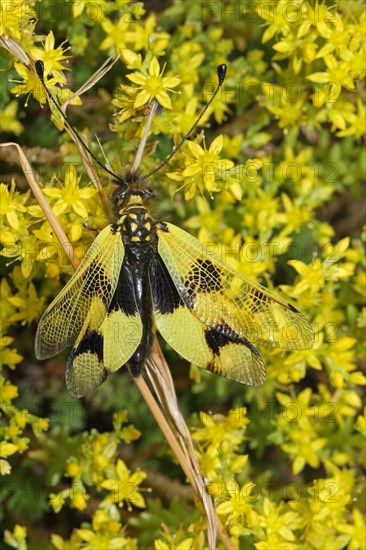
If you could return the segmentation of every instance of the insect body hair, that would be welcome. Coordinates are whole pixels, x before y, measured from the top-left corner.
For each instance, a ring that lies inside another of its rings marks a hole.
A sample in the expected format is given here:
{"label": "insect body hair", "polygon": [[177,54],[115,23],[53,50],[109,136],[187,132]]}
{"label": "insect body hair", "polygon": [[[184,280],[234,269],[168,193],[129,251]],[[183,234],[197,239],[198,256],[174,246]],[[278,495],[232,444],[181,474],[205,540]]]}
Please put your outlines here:
{"label": "insect body hair", "polygon": [[140,198],[139,202],[149,209],[151,208],[155,197],[155,193],[152,187],[151,181],[145,176],[141,170],[134,170],[127,168],[119,177],[114,179],[113,183],[117,185],[112,194],[112,201],[115,210],[115,214],[119,213],[123,208],[128,206],[132,198]]}

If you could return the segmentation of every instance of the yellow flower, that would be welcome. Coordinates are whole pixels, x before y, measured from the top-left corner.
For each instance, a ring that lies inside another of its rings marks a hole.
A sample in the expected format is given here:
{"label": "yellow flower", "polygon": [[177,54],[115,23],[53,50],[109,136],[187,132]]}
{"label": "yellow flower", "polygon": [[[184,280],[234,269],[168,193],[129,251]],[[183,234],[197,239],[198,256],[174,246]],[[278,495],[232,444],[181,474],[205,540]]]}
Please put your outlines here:
{"label": "yellow flower", "polygon": [[281,514],[282,510],[280,506],[273,505],[268,498],[263,498],[263,514],[259,519],[259,525],[264,531],[264,536],[259,537],[264,541],[256,544],[256,548],[262,550],[269,548],[284,549],[294,549],[298,546],[290,543],[296,540],[293,532],[296,529],[299,516],[296,512],[289,511]]}
{"label": "yellow flower", "polygon": [[14,385],[9,383],[6,383],[1,389],[1,397],[3,402],[12,400],[16,397],[18,396],[18,390],[17,386]]}
{"label": "yellow flower", "polygon": [[323,287],[325,283],[325,279],[323,267],[321,262],[318,258],[310,265],[308,265],[303,262],[299,260],[291,260],[287,263],[290,265],[301,275],[302,279],[295,287],[294,291],[294,295],[299,295],[302,293],[310,291],[312,295],[317,294],[322,287]]}
{"label": "yellow flower", "polygon": [[[48,222],[45,222],[40,229],[33,230],[34,235],[36,239],[33,243],[38,243],[38,250],[40,244],[46,244],[40,250],[36,256],[36,260],[41,261],[54,262],[58,263],[63,256],[64,252],[60,243]],[[34,248],[36,248],[37,244],[34,244]],[[56,269],[56,276],[58,273]]]}
{"label": "yellow flower", "polygon": [[27,528],[16,524],[13,532],[6,530],[4,532],[4,541],[10,546],[19,550],[25,550],[28,548],[26,540],[27,536]]}
{"label": "yellow flower", "polygon": [[112,492],[106,499],[111,502],[118,503],[121,507],[124,501],[126,501],[128,508],[131,509],[131,504],[140,508],[145,508],[145,501],[138,489],[140,484],[146,477],[146,473],[142,471],[137,471],[131,474],[130,470],[128,470],[124,462],[119,459],[116,466],[116,475],[115,479],[107,479],[102,482],[100,486]]}
{"label": "yellow flower", "polygon": [[12,100],[4,109],[5,110],[0,111],[0,131],[5,132],[10,132],[19,135],[24,129],[23,125],[19,121],[17,117],[18,103],[16,100]]}
{"label": "yellow flower", "polygon": [[[209,488],[209,492],[215,497],[223,501],[217,506],[217,513],[220,515],[228,515],[227,520],[229,524],[255,525],[259,518],[252,505],[256,502],[257,497],[256,493],[257,489],[255,484],[251,482],[245,483],[241,488],[235,481],[231,481],[221,485],[219,494],[215,488],[215,482]],[[252,495],[253,488],[255,493]]]}
{"label": "yellow flower", "polygon": [[[208,150],[205,145],[202,148],[198,143],[189,141],[187,143],[190,154],[185,154],[185,161],[186,167],[181,171],[173,172],[166,174],[172,179],[178,181],[185,180],[183,186],[186,187],[185,195],[186,201],[194,196],[198,189],[201,193],[206,190],[210,192],[220,190],[217,180],[226,182],[227,176],[227,170],[231,169],[234,165],[233,161],[226,159],[220,159],[219,155],[223,147],[223,136],[219,135],[211,144]],[[233,183],[230,179],[229,186]]]}
{"label": "yellow flower", "polygon": [[138,89],[140,90],[135,99],[134,107],[140,107],[155,98],[163,107],[171,109],[172,107],[171,101],[167,91],[174,91],[170,89],[176,87],[180,82],[180,78],[172,76],[163,77],[162,75],[163,71],[160,71],[160,66],[156,57],[153,57],[149,65],[148,71],[136,72],[127,75],[127,78],[135,84],[136,84]]}
{"label": "yellow flower", "polygon": [[[26,108],[28,105],[28,101],[30,94],[41,104],[46,103],[46,93],[43,88],[41,84],[37,75],[32,71],[25,66],[20,63],[14,63],[14,66],[18,74],[24,81],[14,80],[9,81],[12,82],[19,83],[11,89],[11,93],[18,95],[19,94],[28,94],[25,104]],[[47,83],[48,88],[60,82],[60,77],[56,78],[50,78]]]}
{"label": "yellow flower", "polygon": [[203,453],[196,451],[197,456],[199,460],[200,470],[203,476],[211,481],[219,479],[218,474],[221,469],[221,463],[218,454],[217,449],[210,447]]}
{"label": "yellow flower", "polygon": [[81,176],[78,177],[76,169],[73,165],[69,165],[66,171],[64,182],[60,188],[51,187],[43,189],[44,194],[49,197],[57,201],[51,206],[56,216],[68,212],[73,211],[84,219],[88,217],[88,212],[85,206],[85,201],[87,201],[95,195],[97,190],[90,186],[83,188],[79,187]]}
{"label": "yellow flower", "polygon": [[153,55],[162,55],[169,42],[170,36],[168,33],[154,32],[156,22],[156,18],[155,14],[151,14],[145,21],[142,21],[140,25],[135,25],[133,36],[134,38],[134,50],[141,50],[143,49],[151,51]]}
{"label": "yellow flower", "polygon": [[37,293],[34,284],[30,283],[27,290],[14,296],[9,298],[9,302],[17,307],[19,311],[13,314],[10,321],[16,322],[20,321],[24,324],[28,324],[40,317],[44,307],[44,298],[40,298]]}
{"label": "yellow flower", "polygon": [[77,2],[72,2],[73,17],[76,19],[82,15],[86,12],[89,19],[96,21],[101,15],[103,13],[106,2],[105,0],[93,0],[93,4],[88,1],[78,0]]}
{"label": "yellow flower", "polygon": [[335,93],[334,94],[333,101],[335,101],[341,90],[342,86],[350,90],[353,90],[355,86],[353,80],[353,76],[350,70],[349,62],[337,60],[333,55],[327,55],[324,59],[327,66],[327,71],[314,73],[306,77],[309,80],[313,82],[322,84],[331,83],[333,84]]}
{"label": "yellow flower", "polygon": [[353,518],[353,524],[349,524],[343,523],[337,525],[337,530],[341,533],[347,534],[349,537],[348,550],[362,550],[366,547],[365,543],[366,537],[366,527],[364,519],[361,511],[354,507],[352,514]]}
{"label": "yellow flower", "polygon": [[[17,364],[20,363],[23,357],[17,353],[15,349],[8,347],[13,340],[9,337],[3,335],[0,341],[0,364],[5,365],[10,369],[14,370]],[[13,308],[9,311],[6,307],[7,303],[4,299],[2,303],[4,311],[5,307],[9,313],[3,319],[9,319],[11,315],[10,311],[13,312],[14,310]],[[6,329],[5,323],[3,323],[3,333]]]}
{"label": "yellow flower", "polygon": [[300,473],[307,463],[313,468],[318,468],[320,464],[321,449],[323,449],[327,442],[327,438],[321,438],[315,437],[314,431],[310,429],[306,431],[302,428],[296,429],[292,429],[290,433],[290,438],[292,442],[281,445],[281,448],[287,453],[293,457],[293,473],[296,474]]}
{"label": "yellow flower", "polygon": [[77,488],[73,488],[72,493],[70,499],[71,503],[71,507],[80,510],[84,510],[86,507],[89,496],[85,491],[83,487],[79,488],[81,489]]}
{"label": "yellow flower", "polygon": [[24,2],[24,0],[3,0],[0,4],[0,36],[11,36],[19,40],[22,38],[22,35],[26,27],[25,23],[29,20],[37,16],[31,4],[35,2]]}
{"label": "yellow flower", "polygon": [[116,52],[120,53],[122,49],[126,48],[126,43],[134,41],[134,33],[130,29],[128,19],[129,21],[130,16],[125,13],[121,15],[119,20],[114,24],[108,19],[104,19],[101,24],[102,27],[108,36],[103,40],[100,46],[100,50],[104,50],[108,49],[111,54]]}
{"label": "yellow flower", "polygon": [[19,448],[15,445],[6,441],[2,441],[1,443],[0,441],[0,456],[3,457],[7,457],[15,453],[18,449]]}
{"label": "yellow flower", "polygon": [[3,222],[2,217],[5,216],[8,224],[12,229],[19,230],[20,224],[18,214],[26,211],[26,209],[23,205],[29,196],[29,192],[25,195],[21,195],[16,189],[15,181],[13,179],[11,184],[10,189],[3,183],[0,184],[0,221]]}
{"label": "yellow flower", "polygon": [[58,48],[55,49],[55,40],[54,35],[52,31],[50,31],[45,41],[44,49],[38,48],[31,48],[31,52],[34,58],[35,59],[42,60],[44,64],[44,73],[46,77],[50,72],[57,72],[57,82],[64,84],[66,80],[64,76],[59,72],[66,69],[62,62],[71,56],[64,55],[64,51],[61,44]]}
{"label": "yellow flower", "polygon": [[6,460],[4,459],[0,459],[0,475],[9,475],[11,472],[11,467],[10,463]]}
{"label": "yellow flower", "polygon": [[361,99],[357,99],[357,113],[348,113],[344,112],[344,120],[350,124],[346,129],[343,129],[337,133],[337,137],[344,137],[354,135],[356,139],[361,139],[366,133],[366,112],[365,107]]}
{"label": "yellow flower", "polygon": [[284,17],[287,15],[287,11],[284,9],[286,5],[284,0],[280,0],[275,6],[269,6],[269,7],[265,4],[259,4],[257,10],[260,17],[267,21],[268,26],[262,37],[262,42],[264,43],[270,40],[274,36],[279,33],[287,34],[290,27],[288,18]]}

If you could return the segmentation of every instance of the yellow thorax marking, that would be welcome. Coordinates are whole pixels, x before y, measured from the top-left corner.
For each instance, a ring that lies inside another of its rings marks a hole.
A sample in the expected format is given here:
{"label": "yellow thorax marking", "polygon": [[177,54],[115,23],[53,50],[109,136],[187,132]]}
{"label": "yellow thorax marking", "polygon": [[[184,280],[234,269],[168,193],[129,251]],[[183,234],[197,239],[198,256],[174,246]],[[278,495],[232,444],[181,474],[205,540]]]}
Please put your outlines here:
{"label": "yellow thorax marking", "polygon": [[[131,207],[138,207],[143,206],[143,200],[141,196],[139,195],[132,195],[129,199],[128,203],[119,209],[118,212],[119,215],[126,214]],[[131,216],[131,214],[128,215]]]}
{"label": "yellow thorax marking", "polygon": [[141,196],[139,195],[132,195],[130,198],[129,203],[128,201],[127,207],[131,205],[142,204],[143,204],[143,201]]}

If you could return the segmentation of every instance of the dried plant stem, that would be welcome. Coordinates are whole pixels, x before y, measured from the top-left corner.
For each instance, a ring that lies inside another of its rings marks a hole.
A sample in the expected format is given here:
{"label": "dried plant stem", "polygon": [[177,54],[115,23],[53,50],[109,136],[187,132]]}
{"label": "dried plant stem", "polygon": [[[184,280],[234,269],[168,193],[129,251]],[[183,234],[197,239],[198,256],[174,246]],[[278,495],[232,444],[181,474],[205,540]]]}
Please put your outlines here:
{"label": "dried plant stem", "polygon": [[20,146],[13,142],[0,144],[1,147],[15,147],[18,153],[19,163],[33,193],[44,213],[63,249],[75,270],[79,266],[79,260],[75,254],[72,246],[52,210],[46,198],[41,190],[30,165]]}
{"label": "dried plant stem", "polygon": [[71,95],[65,103],[63,103],[62,108],[63,113],[66,114],[66,110],[69,104],[73,102],[77,98],[83,94],[97,83],[113,66],[119,59],[120,57],[119,55],[114,57],[109,57],[103,64],[78,90],[78,91]]}
{"label": "dried plant stem", "polygon": [[191,474],[191,468],[180,446],[169,425],[155,399],[142,376],[133,379],[144,398],[148,406],[159,426],[171,448],[178,460],[186,476],[195,489],[195,481]]}
{"label": "dried plant stem", "polygon": [[[166,439],[196,494],[201,498],[199,490],[197,486],[195,478],[192,474],[192,469],[178,441],[151,392],[142,376],[133,379],[137,386]],[[217,528],[219,537],[227,550],[235,550],[235,546],[226,531],[217,515],[216,516]],[[207,498],[211,498],[208,494]]]}
{"label": "dried plant stem", "polygon": [[155,112],[158,106],[157,100],[153,100],[151,104],[151,109],[149,115],[143,135],[139,144],[138,150],[133,164],[131,169],[134,171],[138,169],[141,162],[142,157],[148,136],[148,135],[152,122]]}
{"label": "dried plant stem", "polygon": [[[105,213],[108,217],[110,215],[109,208],[106,200],[103,191],[95,166],[89,153],[86,149],[84,149],[78,141],[74,139],[70,132],[69,135],[74,141],[78,147],[84,166],[93,184],[96,188]],[[85,136],[82,136],[83,141],[87,144]]]}

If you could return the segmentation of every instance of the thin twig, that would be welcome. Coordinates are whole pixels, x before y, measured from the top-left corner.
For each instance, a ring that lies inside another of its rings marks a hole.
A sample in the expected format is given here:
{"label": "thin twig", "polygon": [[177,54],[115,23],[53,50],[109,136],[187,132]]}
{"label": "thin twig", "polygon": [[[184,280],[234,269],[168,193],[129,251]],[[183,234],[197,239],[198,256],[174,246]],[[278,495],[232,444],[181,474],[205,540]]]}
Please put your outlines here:
{"label": "thin twig", "polygon": [[[196,494],[200,497],[197,485],[190,466],[185,455],[182,450],[177,439],[157,404],[144,379],[140,376],[134,380],[155,419],[178,461]],[[234,544],[221,522],[215,511],[218,535],[227,550],[236,550]],[[209,495],[206,496],[210,499]]]}
{"label": "thin twig", "polygon": [[31,167],[20,146],[13,142],[0,144],[1,147],[8,147],[13,146],[17,149],[18,155],[23,172],[35,197],[40,205],[57,238],[75,270],[79,266],[79,260],[75,254],[71,244],[59,223],[46,198],[40,188],[36,180]]}
{"label": "thin twig", "polygon": [[144,132],[139,145],[135,160],[132,166],[132,171],[136,171],[139,167],[141,162],[142,156],[146,143],[154,115],[158,106],[156,99],[151,104],[151,108]]}
{"label": "thin twig", "polygon": [[[96,188],[100,199],[102,204],[103,209],[107,217],[109,217],[110,213],[108,205],[104,195],[103,191],[95,166],[89,153],[87,149],[84,149],[80,143],[76,142],[86,171],[90,178],[93,184]],[[87,144],[86,141],[86,137],[82,136],[83,141]]]}
{"label": "thin twig", "polygon": [[142,376],[133,379],[139,389],[155,419],[178,460],[187,478],[195,490],[195,481],[191,474],[191,470],[186,458],[182,450],[169,425],[156,402],[145,381]]}
{"label": "thin twig", "polygon": [[83,94],[97,83],[113,66],[119,59],[119,55],[115,57],[109,57],[97,71],[74,93],[64,102],[61,108],[66,115],[66,110],[69,104],[73,102],[77,98]]}

